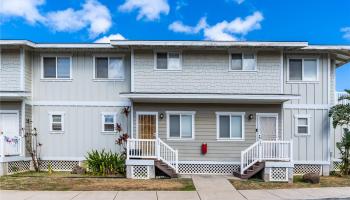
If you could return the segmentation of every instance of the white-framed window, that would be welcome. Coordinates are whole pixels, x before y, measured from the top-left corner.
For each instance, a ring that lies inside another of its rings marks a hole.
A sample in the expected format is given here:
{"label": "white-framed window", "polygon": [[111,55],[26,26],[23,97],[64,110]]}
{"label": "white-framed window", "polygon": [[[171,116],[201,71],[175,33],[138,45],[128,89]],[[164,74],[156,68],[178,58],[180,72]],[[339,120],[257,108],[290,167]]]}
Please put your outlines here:
{"label": "white-framed window", "polygon": [[295,135],[298,136],[306,136],[310,135],[310,120],[311,116],[309,115],[295,115]]}
{"label": "white-framed window", "polygon": [[113,133],[115,132],[116,120],[117,113],[113,112],[103,112],[101,116],[102,132],[105,133]]}
{"label": "white-framed window", "polygon": [[71,79],[72,77],[72,57],[70,56],[42,56],[42,79]]}
{"label": "white-framed window", "polygon": [[288,81],[317,81],[318,79],[318,62],[319,64],[318,58],[289,58],[288,61]]}
{"label": "white-framed window", "polygon": [[157,70],[181,70],[182,68],[182,54],[179,52],[175,51],[172,51],[168,52],[155,52],[154,55],[154,61],[155,59],[154,68]]}
{"label": "white-framed window", "polygon": [[49,112],[49,129],[51,133],[63,133],[64,131],[64,119],[65,113],[63,112]]}
{"label": "white-framed window", "polygon": [[168,111],[166,112],[167,116],[167,135],[168,139],[194,139],[194,128],[195,130],[194,120],[195,112],[193,111]]}
{"label": "white-framed window", "polygon": [[256,71],[257,69],[256,53],[252,52],[245,52],[241,53],[230,53],[229,67],[229,71]]}
{"label": "white-framed window", "polygon": [[124,60],[123,56],[94,56],[94,79],[97,80],[124,80],[125,75],[125,71]]}
{"label": "white-framed window", "polygon": [[244,112],[216,112],[217,122],[217,140],[244,140],[244,136],[245,130],[244,132],[245,114]]}

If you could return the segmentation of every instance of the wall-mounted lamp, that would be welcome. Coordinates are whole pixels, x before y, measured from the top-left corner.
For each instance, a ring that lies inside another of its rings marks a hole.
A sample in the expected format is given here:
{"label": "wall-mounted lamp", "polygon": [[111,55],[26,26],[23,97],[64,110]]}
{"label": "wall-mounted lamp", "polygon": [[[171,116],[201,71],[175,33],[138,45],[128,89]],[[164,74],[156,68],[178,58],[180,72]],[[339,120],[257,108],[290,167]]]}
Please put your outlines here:
{"label": "wall-mounted lamp", "polygon": [[162,119],[164,118],[164,114],[162,113],[160,113],[159,118]]}
{"label": "wall-mounted lamp", "polygon": [[248,119],[251,120],[255,117],[254,116],[253,114],[249,114]]}

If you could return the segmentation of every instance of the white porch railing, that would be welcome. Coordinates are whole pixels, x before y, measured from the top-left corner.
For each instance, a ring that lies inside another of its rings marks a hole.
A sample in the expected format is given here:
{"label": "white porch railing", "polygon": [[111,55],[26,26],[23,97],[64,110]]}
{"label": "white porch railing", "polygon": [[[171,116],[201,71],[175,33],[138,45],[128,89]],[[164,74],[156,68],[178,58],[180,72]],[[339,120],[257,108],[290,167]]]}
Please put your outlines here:
{"label": "white porch railing", "polygon": [[1,157],[10,156],[14,156],[21,155],[22,153],[22,137],[18,136],[10,136],[0,135],[0,155]]}
{"label": "white porch railing", "polygon": [[245,170],[246,170],[256,163],[259,162],[268,160],[281,161],[292,161],[293,155],[293,147],[292,140],[290,141],[279,141],[281,140],[269,141],[259,140],[245,150],[241,152],[241,166],[240,170],[241,174],[243,174]]}
{"label": "white porch railing", "polygon": [[134,158],[148,158],[157,159],[162,161],[167,164],[172,168],[178,173],[178,152],[179,151],[175,150],[158,138],[154,139],[128,139],[127,142],[127,159]]}
{"label": "white porch railing", "polygon": [[338,104],[350,104],[350,101],[346,99],[340,100],[339,99],[340,97],[348,95],[348,93],[344,92],[336,92],[336,97],[335,102]]}

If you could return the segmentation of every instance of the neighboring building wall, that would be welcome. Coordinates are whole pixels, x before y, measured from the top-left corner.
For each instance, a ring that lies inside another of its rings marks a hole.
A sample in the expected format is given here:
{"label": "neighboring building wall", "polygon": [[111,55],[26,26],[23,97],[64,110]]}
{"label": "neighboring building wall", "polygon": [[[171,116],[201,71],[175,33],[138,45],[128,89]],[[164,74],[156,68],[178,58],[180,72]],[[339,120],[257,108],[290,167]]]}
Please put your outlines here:
{"label": "neighboring building wall", "polygon": [[[125,80],[121,81],[93,80],[93,56],[95,53],[99,55],[113,55],[113,53],[120,54],[114,50],[114,52],[109,51],[105,52],[76,51],[70,52],[49,52],[50,55],[72,55],[72,80],[64,81],[59,81],[45,80],[41,79],[41,55],[45,55],[45,53],[35,52],[33,60],[33,125],[39,131],[39,140],[43,144],[41,154],[44,159],[56,160],[65,159],[84,159],[88,151],[95,149],[99,150],[103,149],[115,151],[119,148],[115,143],[118,134],[106,134],[102,133],[102,121],[101,116],[102,112],[116,112],[118,117],[117,122],[122,122],[124,129],[127,123],[121,113],[121,109],[125,106],[130,105],[129,100],[120,98],[119,92],[130,92],[130,56],[127,52],[124,57],[125,69]],[[54,112],[56,111],[64,112],[64,133],[60,134],[54,134],[49,131],[49,112]]]}
{"label": "neighboring building wall", "polygon": [[20,81],[21,72],[20,67],[20,51],[17,49],[1,49],[1,57],[0,62],[1,60],[0,73],[0,91],[19,91],[21,90]]}
{"label": "neighboring building wall", "polygon": [[[179,160],[184,161],[203,160],[212,161],[231,161],[240,162],[240,157],[241,151],[245,149],[255,142],[256,142],[256,113],[279,113],[279,133],[281,136],[281,105],[256,105],[220,104],[167,104],[159,103],[155,104],[139,103],[134,103],[134,109],[133,132],[135,138],[136,132],[136,111],[146,111],[162,113],[166,116],[162,119],[158,119],[158,129],[159,137],[166,143],[172,147],[179,150]],[[245,112],[245,141],[217,141],[216,118],[216,112]],[[195,131],[194,140],[167,140],[166,111],[195,111]],[[208,153],[205,155],[201,155],[201,143],[208,143]],[[254,114],[254,119],[250,120],[247,118],[249,114]]]}
{"label": "neighboring building wall", "polygon": [[182,71],[160,71],[154,70],[154,53],[150,50],[137,50],[134,54],[134,84],[135,92],[168,92],[191,93],[280,93],[281,89],[281,52],[262,51],[257,53],[257,72],[237,72],[229,71],[229,55],[228,51],[198,51],[182,50]]}
{"label": "neighboring building wall", "polygon": [[[122,107],[104,107],[72,106],[34,106],[34,115],[33,113],[34,127],[38,129],[39,141],[43,145],[41,149],[41,157],[44,159],[56,160],[65,159],[84,159],[88,152],[92,150],[100,150],[104,149],[108,151],[119,151],[119,146],[114,143],[118,136],[117,134],[107,134],[102,132],[102,127],[101,112],[114,112],[118,113],[116,122],[124,124],[123,129],[126,130],[125,124],[127,123],[124,115],[120,114]],[[51,133],[49,130],[49,112],[53,112],[55,111],[64,112],[64,133]]]}
{"label": "neighboring building wall", "polygon": [[[284,137],[286,140],[293,138],[294,150],[294,159],[296,162],[307,163],[327,162],[329,158],[329,153],[330,145],[329,141],[330,125],[328,114],[328,109],[330,104],[333,84],[330,78],[334,71],[334,67],[330,67],[330,61],[327,54],[302,54],[284,54],[284,94],[296,94],[301,96],[301,99],[289,101],[284,103],[283,115],[284,117]],[[292,56],[304,57],[317,56],[319,59],[319,66],[318,81],[312,82],[289,82],[287,75],[287,66],[288,58]],[[310,116],[310,135],[306,136],[298,136],[295,134],[296,124],[295,116],[300,114],[305,114]]]}

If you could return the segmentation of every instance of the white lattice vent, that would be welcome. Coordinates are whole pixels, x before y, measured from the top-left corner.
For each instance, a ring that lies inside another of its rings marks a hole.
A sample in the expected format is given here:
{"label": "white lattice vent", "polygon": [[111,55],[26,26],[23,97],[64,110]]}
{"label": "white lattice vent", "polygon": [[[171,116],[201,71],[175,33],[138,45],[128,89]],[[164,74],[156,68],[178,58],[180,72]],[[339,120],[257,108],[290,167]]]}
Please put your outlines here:
{"label": "white lattice vent", "polygon": [[19,172],[29,171],[30,169],[30,161],[12,161],[14,162],[9,162],[8,164],[7,173],[10,174],[16,173]]}
{"label": "white lattice vent", "polygon": [[282,167],[272,167],[274,168],[270,168],[270,181],[279,182],[284,182],[288,181],[288,168]]}
{"label": "white lattice vent", "polygon": [[74,166],[79,165],[79,161],[70,161],[52,160],[42,160],[40,164],[40,169],[44,171],[47,171],[49,167],[49,165],[51,165],[51,169],[58,171],[70,171],[72,170]]}
{"label": "white lattice vent", "polygon": [[235,171],[239,172],[240,166],[236,164],[179,164],[179,173],[182,174],[214,174],[233,175],[231,174]]}
{"label": "white lattice vent", "polygon": [[295,164],[294,167],[294,174],[297,175],[303,175],[307,173],[316,173],[321,174],[321,165],[313,164]]}
{"label": "white lattice vent", "polygon": [[137,166],[132,166],[131,169],[132,178],[135,179],[149,179],[150,175],[150,167],[148,166],[139,165]]}
{"label": "white lattice vent", "polygon": [[341,161],[333,161],[332,170],[333,171],[340,171],[341,169]]}

